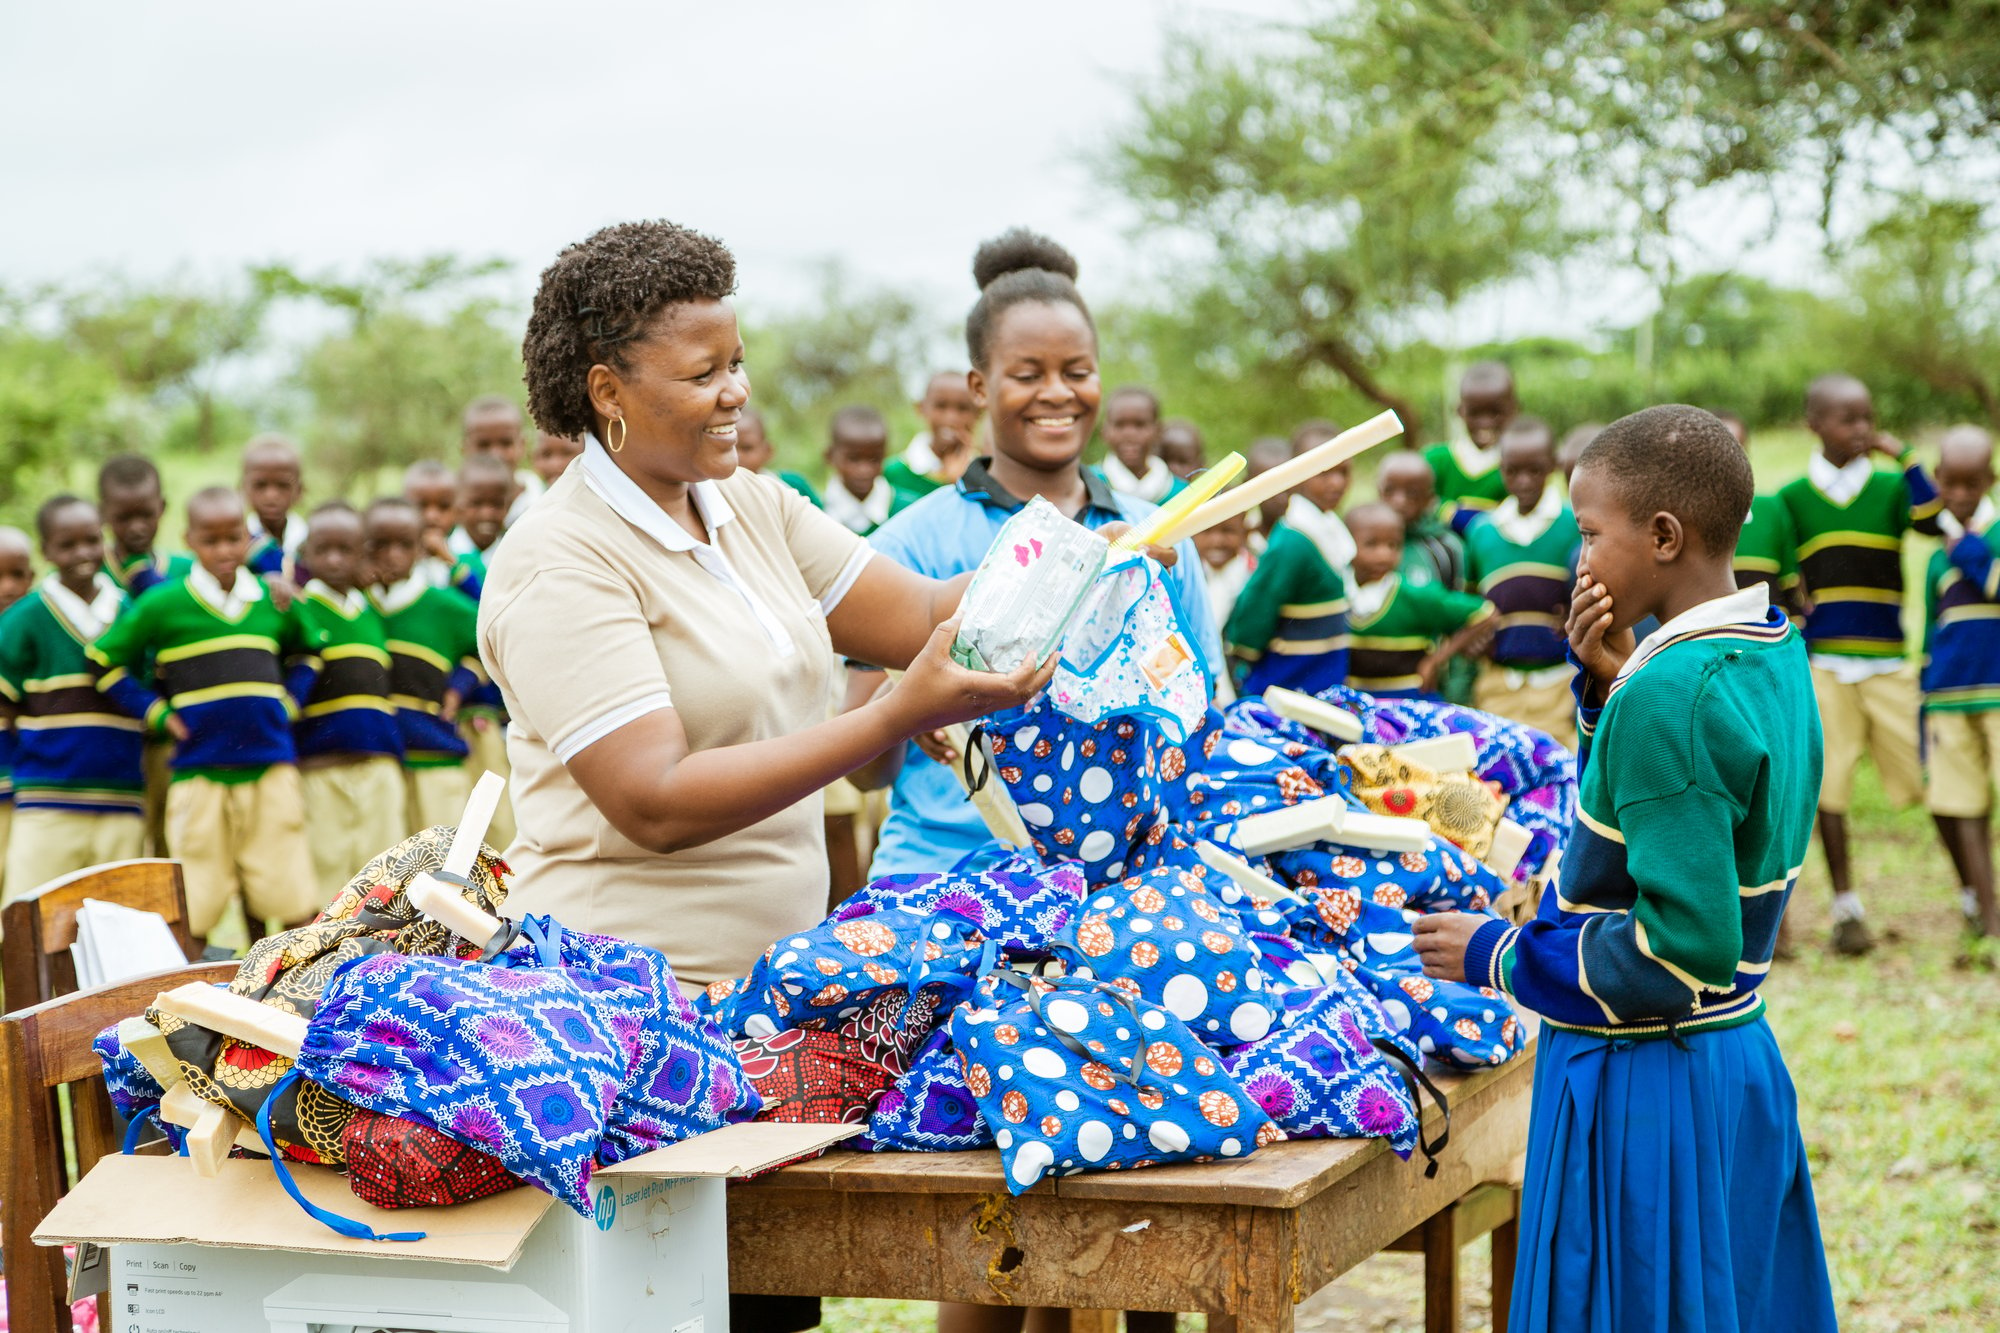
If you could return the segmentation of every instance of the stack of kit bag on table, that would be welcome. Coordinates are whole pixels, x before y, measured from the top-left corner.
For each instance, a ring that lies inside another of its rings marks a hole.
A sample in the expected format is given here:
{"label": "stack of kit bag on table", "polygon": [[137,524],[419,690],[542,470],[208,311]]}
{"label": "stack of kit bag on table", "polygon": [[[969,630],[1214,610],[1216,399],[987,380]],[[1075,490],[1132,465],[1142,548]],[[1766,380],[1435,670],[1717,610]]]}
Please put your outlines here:
{"label": "stack of kit bag on table", "polygon": [[[411,906],[408,889],[420,874],[440,875],[453,830],[436,827],[405,840],[364,867],[315,922],[255,943],[225,990],[306,1022],[296,1058],[217,1032],[157,1006],[96,1038],[115,1108],[131,1122],[128,1151],[153,1122],[180,1148],[184,1131],[160,1118],[161,1102],[176,1083],[259,1133],[281,1181],[306,1210],[343,1234],[373,1237],[369,1227],[309,1204],[283,1165],[287,1160],[343,1168],[355,1196],[384,1208],[451,1205],[531,1183],[588,1217],[590,1170],[754,1115],[762,1105],[729,1041],[686,1000],[661,953],[618,939],[569,931],[544,916],[509,924],[489,941],[467,942]],[[505,866],[483,849],[460,894],[483,911],[497,914],[506,897]]]}
{"label": "stack of kit bag on table", "polygon": [[[1406,1158],[1421,1143],[1417,1091],[1426,1063],[1464,1070],[1505,1062],[1524,1048],[1528,1034],[1501,992],[1423,977],[1409,922],[1426,910],[1486,911],[1512,884],[1459,842],[1426,832],[1420,849],[1389,852],[1319,841],[1247,860],[1247,885],[1209,865],[1202,843],[1236,854],[1240,820],[1329,796],[1358,812],[1414,813],[1468,843],[1490,842],[1503,809],[1537,835],[1515,875],[1531,877],[1557,852],[1575,787],[1573,760],[1541,734],[1469,709],[1348,696],[1373,741],[1337,752],[1322,735],[1280,718],[1255,698],[1209,714],[1176,745],[1151,721],[1129,716],[1077,722],[1046,698],[984,724],[995,768],[1029,828],[1034,847],[990,868],[884,878],[849,899],[816,929],[775,941],[747,977],[709,987],[696,1004],[732,1036],[771,1118],[839,1119],[867,1125],[848,1148],[918,1151],[999,1147],[1016,1193],[1047,1175],[1239,1157],[1282,1137],[1381,1137]],[[1461,731],[1472,734],[1476,773],[1408,782],[1409,768],[1385,761],[1385,743]]]}
{"label": "stack of kit bag on table", "polygon": [[[1045,698],[985,724],[995,769],[1031,831],[1033,846],[990,868],[893,877],[869,885],[813,930],[774,941],[748,976],[685,1000],[659,952],[531,916],[480,942],[461,938],[411,905],[410,884],[443,868],[452,830],[423,832],[369,862],[315,923],[258,942],[226,990],[304,1021],[296,1059],[156,1008],[98,1038],[115,1104],[139,1131],[157,1112],[174,1083],[255,1128],[281,1180],[308,1211],[350,1236],[375,1233],[306,1201],[284,1166],[287,1159],[343,1168],[357,1197],[386,1208],[460,1203],[528,1182],[588,1216],[590,1170],[735,1121],[760,1119],[863,1124],[851,1148],[916,1152],[998,1146],[1016,1192],[1048,1175],[1240,1157],[1283,1137],[1380,1137],[1405,1158],[1422,1144],[1417,1092],[1427,1064],[1470,1069],[1511,1059],[1527,1037],[1504,994],[1422,976],[1409,923],[1425,910],[1485,911],[1510,884],[1477,858],[1504,809],[1537,836],[1517,875],[1529,876],[1557,851],[1576,785],[1568,756],[1536,733],[1467,709],[1342,695],[1370,742],[1341,748],[1250,698],[1185,728],[1127,715],[1078,722]],[[1420,849],[1389,852],[1319,841],[1244,860],[1244,877],[1212,868],[1202,845],[1239,853],[1238,828],[1249,817],[1329,796],[1356,810],[1420,816],[1431,826]],[[1474,737],[1477,775],[1412,776],[1382,746],[1460,730]],[[484,850],[459,890],[475,907],[497,915],[506,899],[505,866]]]}

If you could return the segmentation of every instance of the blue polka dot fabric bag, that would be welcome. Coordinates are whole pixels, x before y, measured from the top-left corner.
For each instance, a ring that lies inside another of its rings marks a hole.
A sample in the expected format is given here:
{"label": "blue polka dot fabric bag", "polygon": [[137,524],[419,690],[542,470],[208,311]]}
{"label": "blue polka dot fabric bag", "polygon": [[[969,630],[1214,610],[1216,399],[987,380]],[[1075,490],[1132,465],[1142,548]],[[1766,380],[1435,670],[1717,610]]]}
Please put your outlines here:
{"label": "blue polka dot fabric bag", "polygon": [[780,938],[768,948],[745,979],[711,985],[698,1004],[728,1034],[764,1037],[791,1027],[825,1027],[852,1018],[891,991],[931,991],[941,1010],[969,991],[975,979],[994,965],[999,950],[966,915],[913,907],[858,904],[805,932]]}
{"label": "blue polka dot fabric bag", "polygon": [[890,876],[873,882],[843,902],[833,917],[844,921],[890,908],[905,908],[928,913],[947,912],[963,917],[1010,953],[1038,953],[1046,950],[1053,939],[1077,916],[1087,886],[1082,872],[1073,865],[1044,866],[1037,858],[1020,854],[978,871]]}
{"label": "blue polka dot fabric bag", "polygon": [[529,919],[545,928],[489,964],[453,958],[379,953],[350,960],[333,973],[312,1016],[294,1072],[357,1106],[429,1125],[455,1141],[492,1156],[513,1173],[589,1217],[588,1183],[593,1162],[616,1160],[753,1115],[760,1099],[740,1074],[731,1045],[681,999],[663,956],[621,940],[575,935],[557,947],[545,918]]}
{"label": "blue polka dot fabric bag", "polygon": [[1205,887],[1206,866],[1187,869],[1164,865],[1096,890],[1085,902],[1082,916],[1058,939],[1054,951],[1071,976],[1102,980],[1148,1003],[1163,1007],[1209,1046],[1224,1047],[1255,1041],[1268,1033],[1275,1019],[1275,1005],[1259,950],[1244,931],[1238,911],[1219,902]]}
{"label": "blue polka dot fabric bag", "polygon": [[847,1141],[847,1146],[865,1151],[943,1151],[970,1150],[993,1145],[994,1139],[967,1084],[965,1070],[951,1044],[949,1031],[941,1028],[932,1034],[906,1071],[876,1103],[864,1134]]}
{"label": "blue polka dot fabric bag", "polygon": [[953,1013],[950,1040],[964,1066],[966,1081],[1001,1153],[1011,1193],[1020,1194],[1048,1175],[1132,1168],[1167,1162],[1242,1157],[1283,1133],[1221,1066],[1220,1059],[1170,1013],[1108,983],[1071,978],[1051,979],[1001,971],[981,980],[977,999]]}
{"label": "blue polka dot fabric bag", "polygon": [[992,716],[984,728],[994,755],[994,774],[1013,796],[1036,850],[1045,862],[1075,861],[1092,884],[1123,875],[1129,849],[1159,817],[1154,751],[1159,742],[1156,730],[1146,721],[1127,717],[1084,724],[1064,715],[1045,693],[1022,709]]}
{"label": "blue polka dot fabric bag", "polygon": [[1381,1137],[1405,1159],[1417,1145],[1420,1126],[1416,1105],[1394,1067],[1376,1047],[1361,1008],[1340,989],[1323,986],[1309,1005],[1291,1016],[1288,1026],[1222,1057],[1224,1067],[1290,1138]]}

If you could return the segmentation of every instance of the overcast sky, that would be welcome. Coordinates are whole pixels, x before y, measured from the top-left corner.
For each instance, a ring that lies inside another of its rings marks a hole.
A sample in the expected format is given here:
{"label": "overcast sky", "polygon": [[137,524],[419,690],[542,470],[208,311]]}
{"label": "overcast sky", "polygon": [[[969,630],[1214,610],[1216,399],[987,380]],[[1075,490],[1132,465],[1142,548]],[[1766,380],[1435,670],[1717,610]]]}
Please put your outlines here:
{"label": "overcast sky", "polygon": [[1153,68],[1171,22],[1250,22],[1295,11],[1294,0],[1015,0],[1003,7],[939,3],[545,4],[366,0],[331,6],[212,3],[131,6],[9,5],[0,21],[0,79],[11,107],[0,135],[0,281],[72,278],[95,270],[227,272],[246,261],[279,258],[308,267],[441,250],[502,255],[535,273],[564,244],[609,221],[659,215],[718,234],[739,254],[746,296],[784,299],[807,291],[814,261],[832,254],[858,270],[956,299],[970,297],[969,257],[978,240],[1016,221],[1047,229],[1080,254],[1088,281],[1117,275],[1126,218],[1083,160],[1128,111],[1131,79]]}
{"label": "overcast sky", "polygon": [[[979,240],[1017,222],[1048,230],[1080,256],[1087,292],[1125,293],[1143,271],[1128,209],[1093,176],[1088,159],[1128,117],[1134,83],[1156,69],[1165,35],[1177,23],[1223,32],[1301,13],[1300,0],[1018,0],[1004,6],[877,0],[606,4],[357,0],[321,6],[193,1],[176,5],[8,4],[0,8],[0,83],[9,93],[0,150],[0,285],[102,273],[230,275],[247,262],[280,259],[309,271],[444,250],[514,260],[519,297],[561,246],[610,221],[658,215],[720,235],[738,254],[745,301],[768,308],[806,300],[818,262],[829,256],[954,314],[972,297],[968,258]],[[1545,275],[1460,312],[1462,341],[1543,331],[1583,334],[1602,319],[1630,320],[1636,285],[1628,276],[1572,275],[1560,287]]]}

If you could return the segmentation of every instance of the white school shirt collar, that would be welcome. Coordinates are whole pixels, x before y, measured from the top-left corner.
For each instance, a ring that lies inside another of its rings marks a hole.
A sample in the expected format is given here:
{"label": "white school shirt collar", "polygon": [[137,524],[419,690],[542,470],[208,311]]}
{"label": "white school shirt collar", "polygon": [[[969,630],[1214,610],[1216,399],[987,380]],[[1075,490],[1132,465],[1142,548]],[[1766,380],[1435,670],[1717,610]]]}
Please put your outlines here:
{"label": "white school shirt collar", "polygon": [[1994,523],[1996,516],[1996,507],[1990,496],[1982,496],[1969,524],[1962,524],[1947,510],[1939,510],[1938,521],[1947,541],[1955,542],[1968,533],[1984,534]]}
{"label": "white school shirt collar", "polygon": [[1155,504],[1159,503],[1171,488],[1175,479],[1170,469],[1156,456],[1149,457],[1147,469],[1143,476],[1134,473],[1113,454],[1108,453],[1099,467],[1113,490]]}
{"label": "white school shirt collar", "polygon": [[240,619],[249,606],[263,599],[265,591],[260,580],[246,568],[238,568],[232,588],[224,590],[214,576],[197,561],[187,576],[187,586],[197,599],[223,618],[232,621]]}
{"label": "white school shirt collar", "polygon": [[719,544],[720,530],[736,516],[714,481],[699,481],[690,487],[691,498],[711,541],[702,544],[670,517],[615,462],[593,433],[586,433],[582,465],[584,483],[618,515],[671,553],[689,553],[702,569],[737,592],[781,657],[797,651],[789,632],[769,607],[738,577]]}
{"label": "white school shirt collar", "polygon": [[933,448],[931,431],[922,431],[910,440],[903,453],[903,461],[912,472],[921,477],[934,478],[941,468],[941,461]]}
{"label": "white school shirt collar", "polygon": [[1533,510],[1523,515],[1516,500],[1511,495],[1490,511],[1489,520],[1514,545],[1528,545],[1546,533],[1560,515],[1564,504],[1563,497],[1553,484],[1546,484],[1541,497]]}
{"label": "white school shirt collar", "polygon": [[1347,578],[1357,548],[1349,530],[1337,514],[1322,510],[1302,495],[1294,494],[1288,502],[1283,521],[1309,539],[1329,565]]}
{"label": "white school shirt collar", "polygon": [[470,536],[462,526],[454,526],[448,533],[446,539],[447,548],[454,557],[462,557],[477,553],[478,549]]}
{"label": "white school shirt collar", "polygon": [[[296,514],[287,514],[283,538],[279,540],[281,552],[286,561],[292,560],[305,539],[307,523]],[[248,516],[247,522],[253,545],[269,536],[258,517],[253,513]]]}
{"label": "white school shirt collar", "polygon": [[1355,620],[1368,621],[1377,616],[1392,597],[1400,584],[1400,575],[1394,570],[1371,583],[1353,585],[1350,594],[1350,622]]}
{"label": "white school shirt collar", "polygon": [[360,588],[350,588],[346,594],[338,593],[321,579],[311,579],[302,591],[304,596],[315,597],[350,621],[358,616],[367,605],[367,596]]}
{"label": "white school shirt collar", "polygon": [[1807,459],[1807,475],[1810,482],[1829,500],[1842,507],[1852,503],[1861,492],[1874,472],[1874,464],[1870,454],[1864,453],[1843,466],[1836,467],[1820,451],[1815,451]]}
{"label": "white school shirt collar", "polygon": [[42,579],[41,588],[44,597],[62,619],[66,621],[86,643],[102,635],[116,617],[123,601],[122,593],[116,583],[101,572],[94,576],[92,598],[87,602],[63,584],[58,574],[52,571]]}
{"label": "white school shirt collar", "polygon": [[521,469],[514,474],[519,491],[512,502],[503,522],[503,527],[510,527],[519,520],[546,491],[547,487],[539,475],[531,469]]}
{"label": "white school shirt collar", "polygon": [[1486,449],[1481,449],[1468,439],[1453,439],[1450,443],[1450,449],[1462,472],[1469,478],[1480,477],[1492,471],[1499,464],[1499,446],[1497,442]]}
{"label": "white school shirt collar", "polygon": [[379,610],[385,614],[393,615],[407,609],[426,593],[436,586],[425,571],[416,568],[409,577],[395,584],[381,586],[371,594]]}
{"label": "white school shirt collar", "polygon": [[882,525],[888,519],[894,499],[894,490],[885,478],[878,475],[867,496],[856,500],[837,476],[832,478],[823,498],[824,513],[855,533],[864,533]]}
{"label": "white school shirt collar", "polygon": [[1653,655],[1677,637],[1697,631],[1716,629],[1736,624],[1762,625],[1767,621],[1770,606],[1769,585],[1759,581],[1730,594],[1698,604],[1667,621],[1641,641],[1614,680],[1613,685],[1629,677]]}

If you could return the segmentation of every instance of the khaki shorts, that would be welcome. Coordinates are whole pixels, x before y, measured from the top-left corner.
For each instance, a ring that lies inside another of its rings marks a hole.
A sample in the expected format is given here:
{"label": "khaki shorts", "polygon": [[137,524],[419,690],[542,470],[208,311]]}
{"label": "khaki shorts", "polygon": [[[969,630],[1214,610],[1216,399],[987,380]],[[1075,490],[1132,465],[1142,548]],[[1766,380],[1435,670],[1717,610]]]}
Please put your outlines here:
{"label": "khaki shorts", "polygon": [[405,838],[406,797],[401,766],[396,758],[384,755],[302,770],[301,778],[316,884],[322,909],[369,860]]}
{"label": "khaki shorts", "polygon": [[6,901],[26,894],[58,878],[92,866],[139,857],[144,854],[145,826],[140,814],[119,812],[98,814],[32,807],[14,811],[5,846],[4,893]]}
{"label": "khaki shorts", "polygon": [[228,784],[197,776],[180,778],[170,785],[165,806],[170,851],[183,865],[189,909],[189,931],[206,937],[240,893],[249,917],[291,926],[312,918],[320,905],[305,828],[301,776],[295,765],[273,765],[254,781]]}
{"label": "khaki shorts", "polygon": [[1933,813],[1950,817],[1983,818],[1991,812],[1993,790],[2000,785],[2000,709],[1926,712],[1926,792],[1928,806]]}
{"label": "khaki shorts", "polygon": [[455,828],[461,819],[472,788],[472,779],[463,765],[439,767],[405,768],[405,834],[414,833],[439,825]]}
{"label": "khaki shorts", "polygon": [[1578,745],[1575,698],[1570,686],[1570,675],[1565,672],[1560,680],[1537,685],[1529,682],[1519,673],[1489,662],[1482,664],[1472,691],[1472,707],[1544,731],[1574,753]]}
{"label": "khaki shorts", "polygon": [[485,839],[487,844],[504,853],[515,839],[517,827],[512,806],[511,771],[506,742],[507,722],[488,713],[480,718],[489,725],[475,726],[469,718],[459,728],[471,749],[465,765],[468,781],[467,796],[471,785],[488,770],[510,780],[510,787],[496,808]]}
{"label": "khaki shorts", "polygon": [[1824,739],[1824,769],[1818,810],[1831,814],[1845,814],[1851,803],[1854,774],[1864,753],[1873,759],[1889,802],[1900,810],[1922,798],[1923,785],[1917,747],[1919,702],[1914,669],[1908,667],[1845,685],[1822,667],[1811,668]]}

